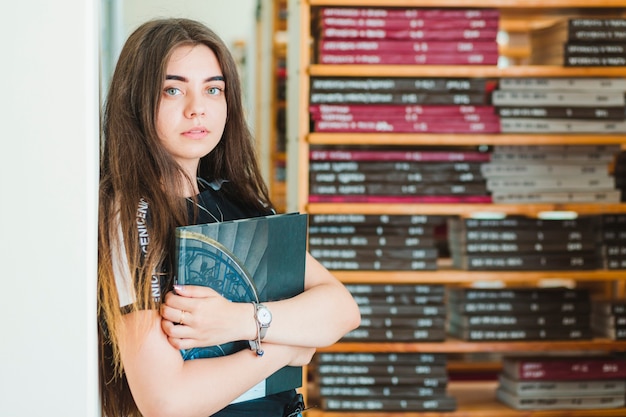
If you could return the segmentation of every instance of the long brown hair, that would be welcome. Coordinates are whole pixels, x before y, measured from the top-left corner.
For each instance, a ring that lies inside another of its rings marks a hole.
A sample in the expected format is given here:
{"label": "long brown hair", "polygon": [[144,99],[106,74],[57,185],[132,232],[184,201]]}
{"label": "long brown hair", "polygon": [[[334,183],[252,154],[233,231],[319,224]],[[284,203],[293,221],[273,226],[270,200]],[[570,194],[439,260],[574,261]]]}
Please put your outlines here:
{"label": "long brown hair", "polygon": [[[118,336],[123,322],[113,270],[113,256],[127,258],[129,271],[136,286],[136,302],[131,309],[157,309],[159,301],[153,299],[151,292],[151,278],[162,266],[172,242],[174,227],[188,223],[186,206],[178,191],[188,177],[161,144],[156,128],[156,120],[167,63],[174,49],[184,45],[205,44],[215,53],[226,81],[227,122],[221,140],[214,150],[199,161],[198,176],[209,181],[217,179],[229,180],[225,190],[230,199],[242,205],[262,210],[271,204],[258,167],[252,137],[245,119],[241,95],[241,85],[236,64],[226,45],[215,33],[199,22],[186,19],[160,19],[147,22],[131,34],[122,50],[112,78],[103,114],[100,171],[98,308],[100,349],[100,384],[103,413],[109,417],[140,415],[130,395],[119,354]],[[149,251],[142,256],[138,230],[136,225],[138,206],[142,199],[149,203]]]}

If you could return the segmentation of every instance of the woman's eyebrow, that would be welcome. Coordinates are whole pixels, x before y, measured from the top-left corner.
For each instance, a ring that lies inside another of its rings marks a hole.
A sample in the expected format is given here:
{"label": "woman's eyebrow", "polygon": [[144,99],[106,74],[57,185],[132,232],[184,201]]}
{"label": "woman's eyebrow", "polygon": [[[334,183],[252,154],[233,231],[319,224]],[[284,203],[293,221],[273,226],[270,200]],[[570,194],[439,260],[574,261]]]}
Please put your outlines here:
{"label": "woman's eyebrow", "polygon": [[[188,80],[186,77],[177,75],[166,75],[165,79],[168,80],[172,80],[184,82],[188,82]],[[225,81],[225,80],[224,76],[219,75],[217,76],[210,77],[205,80],[205,82],[216,81]]]}

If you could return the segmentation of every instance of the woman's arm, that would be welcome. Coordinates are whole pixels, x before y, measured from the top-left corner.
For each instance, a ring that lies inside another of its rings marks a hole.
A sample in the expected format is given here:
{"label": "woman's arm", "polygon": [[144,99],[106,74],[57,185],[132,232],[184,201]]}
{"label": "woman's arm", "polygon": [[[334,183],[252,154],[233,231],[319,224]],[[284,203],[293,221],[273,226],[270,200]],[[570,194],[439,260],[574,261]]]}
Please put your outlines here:
{"label": "woman's arm", "polygon": [[251,350],[245,350],[223,357],[184,361],[178,349],[170,344],[161,327],[161,318],[157,311],[145,310],[130,313],[125,315],[120,337],[120,346],[121,358],[133,397],[139,409],[145,417],[168,417],[172,416],[205,417],[214,413],[223,408],[243,393],[279,369],[287,365],[299,366],[307,364],[314,353],[314,349],[280,345],[269,343],[264,344],[265,354],[259,358]]}
{"label": "woman's arm", "polygon": [[[297,346],[318,347],[331,345],[360,324],[360,314],[357,305],[349,291],[320,263],[307,253],[305,275],[304,292],[290,299],[263,303],[272,312],[272,321],[263,342]],[[208,346],[235,340],[249,340],[255,338],[256,328],[252,306],[248,303],[229,303],[212,290],[206,288],[189,286],[181,288],[177,294],[168,294],[161,310],[163,321],[162,326],[172,345],[178,349]],[[183,327],[175,325],[180,319],[181,311],[185,311]]]}

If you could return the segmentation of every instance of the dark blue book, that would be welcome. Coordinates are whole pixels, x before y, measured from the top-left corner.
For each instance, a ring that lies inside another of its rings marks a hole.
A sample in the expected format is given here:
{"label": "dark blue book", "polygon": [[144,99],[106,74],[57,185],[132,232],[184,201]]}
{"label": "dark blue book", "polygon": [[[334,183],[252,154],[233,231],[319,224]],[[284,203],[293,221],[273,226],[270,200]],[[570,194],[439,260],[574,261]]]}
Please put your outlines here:
{"label": "dark blue book", "polygon": [[[304,280],[307,228],[307,214],[289,213],[214,223],[178,227],[176,231],[176,282],[182,285],[200,285],[210,287],[232,302],[264,302],[290,298],[304,291]],[[242,401],[293,389],[302,386],[302,367],[287,367],[278,371],[238,399]],[[245,349],[249,349],[248,340],[227,343],[221,345],[181,350],[184,359],[189,360],[227,355]]]}

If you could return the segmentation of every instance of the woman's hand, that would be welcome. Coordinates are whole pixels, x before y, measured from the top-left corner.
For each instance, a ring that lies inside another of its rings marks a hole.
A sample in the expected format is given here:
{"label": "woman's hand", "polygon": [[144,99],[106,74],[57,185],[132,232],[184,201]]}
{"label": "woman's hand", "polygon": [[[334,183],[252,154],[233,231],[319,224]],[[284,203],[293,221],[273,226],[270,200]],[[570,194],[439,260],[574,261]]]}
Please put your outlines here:
{"label": "woman's hand", "polygon": [[201,286],[182,286],[176,287],[176,291],[166,294],[165,299],[161,306],[162,328],[172,346],[178,349],[212,346],[238,340],[246,340],[253,339],[256,333],[256,323],[254,319],[254,307],[248,303],[232,303],[210,288]]}

